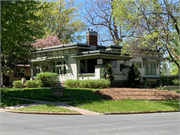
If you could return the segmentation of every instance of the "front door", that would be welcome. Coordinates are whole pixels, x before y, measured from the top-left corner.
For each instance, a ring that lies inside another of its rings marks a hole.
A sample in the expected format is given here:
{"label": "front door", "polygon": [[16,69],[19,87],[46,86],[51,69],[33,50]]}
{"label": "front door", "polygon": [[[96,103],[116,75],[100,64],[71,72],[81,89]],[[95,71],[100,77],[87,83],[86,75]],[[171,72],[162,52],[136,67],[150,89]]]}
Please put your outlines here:
{"label": "front door", "polygon": [[9,86],[9,76],[5,76],[4,80],[4,84],[5,86]]}

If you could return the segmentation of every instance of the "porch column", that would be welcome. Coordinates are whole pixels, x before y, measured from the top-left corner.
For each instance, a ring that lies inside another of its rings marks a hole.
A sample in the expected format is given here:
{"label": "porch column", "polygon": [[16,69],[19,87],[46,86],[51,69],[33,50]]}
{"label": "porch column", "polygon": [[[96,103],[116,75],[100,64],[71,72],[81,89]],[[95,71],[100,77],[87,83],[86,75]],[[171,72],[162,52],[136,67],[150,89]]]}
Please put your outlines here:
{"label": "porch column", "polygon": [[32,62],[30,65],[30,73],[32,80],[34,78],[33,73],[34,75],[33,71],[33,67],[34,69],[33,64]]}
{"label": "porch column", "polygon": [[104,65],[103,64],[103,59],[97,59],[97,65],[95,65],[95,78],[98,79],[102,78],[102,70]]}

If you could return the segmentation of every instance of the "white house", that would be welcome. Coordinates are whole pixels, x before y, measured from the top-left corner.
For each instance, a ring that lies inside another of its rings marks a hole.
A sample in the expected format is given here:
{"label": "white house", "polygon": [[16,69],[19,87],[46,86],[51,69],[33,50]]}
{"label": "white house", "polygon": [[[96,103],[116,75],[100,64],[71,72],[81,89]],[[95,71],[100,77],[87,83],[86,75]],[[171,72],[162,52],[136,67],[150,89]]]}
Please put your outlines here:
{"label": "white house", "polygon": [[155,87],[158,83],[160,75],[160,58],[162,54],[157,51],[148,52],[147,54],[143,53],[138,56],[134,57],[133,58],[127,55],[121,55],[121,46],[110,45],[108,46],[103,46],[97,45],[97,32],[91,31],[86,32],[86,44],[82,43],[76,43],[66,44],[54,46],[33,50],[31,51],[30,60],[31,74],[31,78],[35,77],[37,73],[42,72],[51,72],[58,73],[57,81],[62,83],[68,79],[81,79],[79,80],[88,79],[97,79],[102,78],[102,69],[105,64],[111,62],[113,67],[113,71],[115,79],[113,83],[114,85],[123,86],[123,84],[127,79],[127,74],[130,67],[132,63],[137,63],[139,66],[139,71],[141,72],[142,80],[142,87]]}

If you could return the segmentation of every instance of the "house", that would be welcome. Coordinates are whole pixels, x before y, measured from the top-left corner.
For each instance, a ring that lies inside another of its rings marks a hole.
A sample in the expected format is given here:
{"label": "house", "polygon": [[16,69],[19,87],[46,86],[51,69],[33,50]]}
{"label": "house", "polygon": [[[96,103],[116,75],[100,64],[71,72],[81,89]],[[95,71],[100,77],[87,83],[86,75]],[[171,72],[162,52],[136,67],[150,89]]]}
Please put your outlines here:
{"label": "house", "polygon": [[86,79],[98,79],[102,78],[102,72],[103,66],[107,63],[112,63],[115,80],[114,80],[113,84],[117,86],[122,86],[127,79],[128,72],[130,67],[133,63],[137,63],[139,66],[139,70],[141,74],[142,78],[142,87],[154,87],[158,85],[160,78],[160,59],[162,54],[160,52],[156,51],[149,52],[146,54],[143,52],[139,54],[140,55],[132,58],[128,55],[121,55],[121,46],[117,46],[113,45],[103,46],[97,45],[97,32],[91,30],[86,33],[86,43],[73,43],[54,46],[32,50],[31,53],[30,60],[31,78],[36,77],[36,74],[42,72],[53,72],[58,74],[57,81],[62,83],[68,79],[77,79],[81,80]]}
{"label": "house", "polygon": [[2,80],[1,84],[7,86],[11,86],[13,82],[17,80],[21,80],[21,78],[25,76],[30,78],[30,64],[26,62],[27,63],[18,63],[13,72],[9,72],[8,74],[3,76],[2,78],[1,76],[1,82]]}

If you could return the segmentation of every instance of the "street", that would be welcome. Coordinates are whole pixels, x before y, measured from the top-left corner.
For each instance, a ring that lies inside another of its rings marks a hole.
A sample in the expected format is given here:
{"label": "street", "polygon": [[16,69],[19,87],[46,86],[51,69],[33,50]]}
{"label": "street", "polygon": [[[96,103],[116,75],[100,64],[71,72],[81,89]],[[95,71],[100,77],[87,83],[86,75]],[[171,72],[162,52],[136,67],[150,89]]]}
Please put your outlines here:
{"label": "street", "polygon": [[16,113],[0,112],[0,121],[2,125],[0,129],[1,130],[0,135],[179,135],[180,131],[180,112],[164,113],[141,114],[137,114],[105,115],[50,115],[28,114],[20,114]]}

